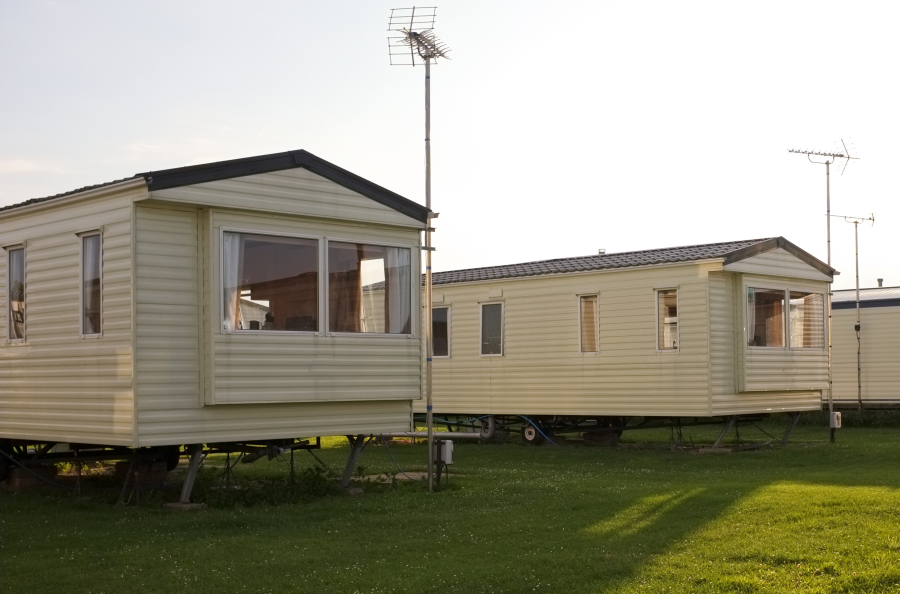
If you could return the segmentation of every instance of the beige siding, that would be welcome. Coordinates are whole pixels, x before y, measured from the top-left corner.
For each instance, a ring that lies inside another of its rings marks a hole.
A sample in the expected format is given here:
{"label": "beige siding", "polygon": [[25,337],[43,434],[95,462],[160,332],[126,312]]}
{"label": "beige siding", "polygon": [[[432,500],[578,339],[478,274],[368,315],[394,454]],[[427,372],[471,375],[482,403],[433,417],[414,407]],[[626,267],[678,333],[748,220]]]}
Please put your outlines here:
{"label": "beige siding", "polygon": [[776,249],[742,260],[723,266],[726,271],[805,279],[827,282],[831,280],[828,276],[781,248]]}
{"label": "beige siding", "polygon": [[[711,272],[709,276],[711,365],[710,372],[712,415],[747,414],[765,412],[816,410],[820,409],[821,393],[813,390],[789,390],[783,379],[797,373],[789,359],[780,358],[780,373],[774,377],[778,389],[756,392],[738,392],[741,368],[739,354],[744,355],[742,332],[737,330],[741,328],[742,320],[737,304],[744,302],[735,296],[740,295],[741,287],[739,274]],[[759,371],[753,367],[751,374]],[[763,379],[770,376],[762,374]]]}
{"label": "beige siding", "polygon": [[402,431],[410,429],[410,399],[420,397],[419,339],[384,337],[337,337],[302,335],[223,335],[220,330],[218,237],[222,227],[297,234],[352,236],[367,240],[392,238],[399,243],[418,241],[417,232],[345,226],[292,217],[261,217],[238,212],[196,210],[157,206],[137,207],[138,266],[137,287],[138,422],[141,445],[280,438],[319,435]]}
{"label": "beige siding", "polygon": [[423,224],[391,208],[343,187],[305,169],[293,169],[155,191],[150,194],[152,198],[188,204],[286,214],[329,218],[343,220],[424,228]]}
{"label": "beige siding", "polygon": [[[709,412],[709,352],[707,322],[707,272],[719,264],[689,265],[517,279],[496,282],[438,286],[444,304],[451,307],[452,357],[434,360],[434,410],[448,413],[546,415],[664,415],[707,416]],[[656,346],[656,288],[678,288],[679,326],[679,352],[658,352]],[[505,305],[504,356],[480,357],[480,302],[502,301]],[[578,294],[599,294],[600,354],[580,354]],[[503,296],[490,298],[500,290]]]}
{"label": "beige siding", "polygon": [[[132,200],[145,195],[144,189],[108,189],[83,200],[70,200],[58,207],[9,211],[0,218],[0,235],[4,244],[24,241],[26,248],[26,343],[6,343],[5,314],[0,319],[0,437],[52,441],[131,445],[134,439],[132,383],[131,261],[132,257],[131,232]],[[76,233],[98,229],[102,230],[102,337],[80,338],[80,238]],[[0,264],[4,312],[6,308],[6,258]]]}
{"label": "beige siding", "polygon": [[[900,334],[900,306],[888,307],[866,308],[860,309],[861,331],[860,335],[862,382],[863,405],[900,405]],[[856,308],[833,311],[832,329],[833,333],[833,366],[834,400],[839,403],[858,405],[857,354],[858,344],[854,327],[856,323]]]}

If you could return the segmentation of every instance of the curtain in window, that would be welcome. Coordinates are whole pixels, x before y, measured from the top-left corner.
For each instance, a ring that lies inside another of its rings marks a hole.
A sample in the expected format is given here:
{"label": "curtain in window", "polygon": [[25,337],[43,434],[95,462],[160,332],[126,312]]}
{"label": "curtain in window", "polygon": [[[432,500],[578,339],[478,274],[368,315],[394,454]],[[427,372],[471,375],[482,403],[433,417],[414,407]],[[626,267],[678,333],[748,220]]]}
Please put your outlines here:
{"label": "curtain in window", "polygon": [[753,288],[748,288],[747,326],[748,342],[748,346],[756,346],[756,315],[755,292]]}
{"label": "curtain in window", "polygon": [[333,332],[362,332],[362,287],[361,264],[364,258],[365,246],[352,244],[330,243],[328,252],[329,262],[329,330]]}
{"label": "curtain in window", "polygon": [[385,248],[384,270],[385,274],[385,332],[396,334],[410,334],[411,316],[410,291],[411,269],[410,250],[405,248],[390,248]]}
{"label": "curtain in window", "polygon": [[82,330],[83,334],[100,334],[101,328],[101,235],[91,235],[83,238],[83,267],[82,271],[83,281],[83,295],[82,299],[83,311]]}
{"label": "curtain in window", "polygon": [[581,306],[581,352],[590,353],[598,352],[597,323],[597,296],[584,296],[580,298]]}
{"label": "curtain in window", "polygon": [[9,321],[8,337],[10,340],[25,339],[25,334],[24,322],[25,310],[24,261],[24,249],[16,249],[8,251],[8,287]]}
{"label": "curtain in window", "polygon": [[240,290],[243,274],[243,238],[241,234],[225,232],[223,243],[223,330],[231,333],[239,328],[240,316]]}

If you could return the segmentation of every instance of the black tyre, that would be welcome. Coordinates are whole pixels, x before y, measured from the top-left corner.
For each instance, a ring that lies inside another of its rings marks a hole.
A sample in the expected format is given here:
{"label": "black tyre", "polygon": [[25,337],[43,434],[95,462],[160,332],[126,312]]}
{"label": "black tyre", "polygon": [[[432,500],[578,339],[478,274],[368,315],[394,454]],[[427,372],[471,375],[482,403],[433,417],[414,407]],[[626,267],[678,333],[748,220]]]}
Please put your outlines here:
{"label": "black tyre", "polygon": [[527,445],[540,445],[546,441],[544,437],[534,424],[526,424],[521,431],[521,438],[523,443]]}
{"label": "black tyre", "polygon": [[179,446],[172,446],[166,449],[165,458],[167,471],[171,472],[177,467],[181,457],[181,450]]}

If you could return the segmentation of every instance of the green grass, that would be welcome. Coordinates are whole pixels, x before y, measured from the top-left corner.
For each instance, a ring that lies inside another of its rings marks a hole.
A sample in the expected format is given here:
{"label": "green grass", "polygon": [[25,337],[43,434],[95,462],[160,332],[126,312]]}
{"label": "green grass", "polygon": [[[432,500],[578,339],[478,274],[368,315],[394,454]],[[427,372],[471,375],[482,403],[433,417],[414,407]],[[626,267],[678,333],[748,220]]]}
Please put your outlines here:
{"label": "green grass", "polygon": [[[163,512],[160,502],[177,498],[176,490],[146,496],[139,507],[114,507],[115,493],[94,492],[88,499],[57,492],[1,493],[0,589],[4,592],[140,593],[159,592],[765,592],[900,592],[900,423],[888,414],[839,431],[837,444],[828,443],[828,429],[811,422],[802,423],[792,444],[732,453],[700,454],[668,449],[669,431],[634,432],[616,449],[575,445],[527,447],[516,444],[457,444],[450,488],[429,496],[419,484],[367,485],[363,496],[296,497],[300,503],[269,505],[260,493],[263,484],[285,493],[286,463],[263,461],[235,468],[245,492],[238,505],[210,487],[216,470],[209,470],[198,493],[203,498],[213,492],[217,507],[194,513]],[[422,470],[426,452],[423,446],[395,445],[390,448],[404,469]],[[396,471],[383,447],[368,447],[361,460],[367,474]],[[348,450],[340,440],[330,440],[318,455],[334,469],[340,468]],[[685,439],[711,443],[717,428],[685,428]],[[740,432],[747,441],[769,439],[749,426]],[[311,465],[312,457],[298,453],[297,469]],[[773,422],[761,427],[774,435],[782,426]]]}

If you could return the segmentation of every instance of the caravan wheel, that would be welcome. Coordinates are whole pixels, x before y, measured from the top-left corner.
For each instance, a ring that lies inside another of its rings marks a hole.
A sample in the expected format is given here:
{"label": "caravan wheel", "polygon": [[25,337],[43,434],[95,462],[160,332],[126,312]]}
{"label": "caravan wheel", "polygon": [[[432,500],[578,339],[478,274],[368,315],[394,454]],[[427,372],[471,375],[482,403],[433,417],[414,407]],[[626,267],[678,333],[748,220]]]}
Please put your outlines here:
{"label": "caravan wheel", "polygon": [[544,438],[534,425],[528,424],[522,428],[521,433],[522,442],[527,445],[539,445],[544,442]]}

